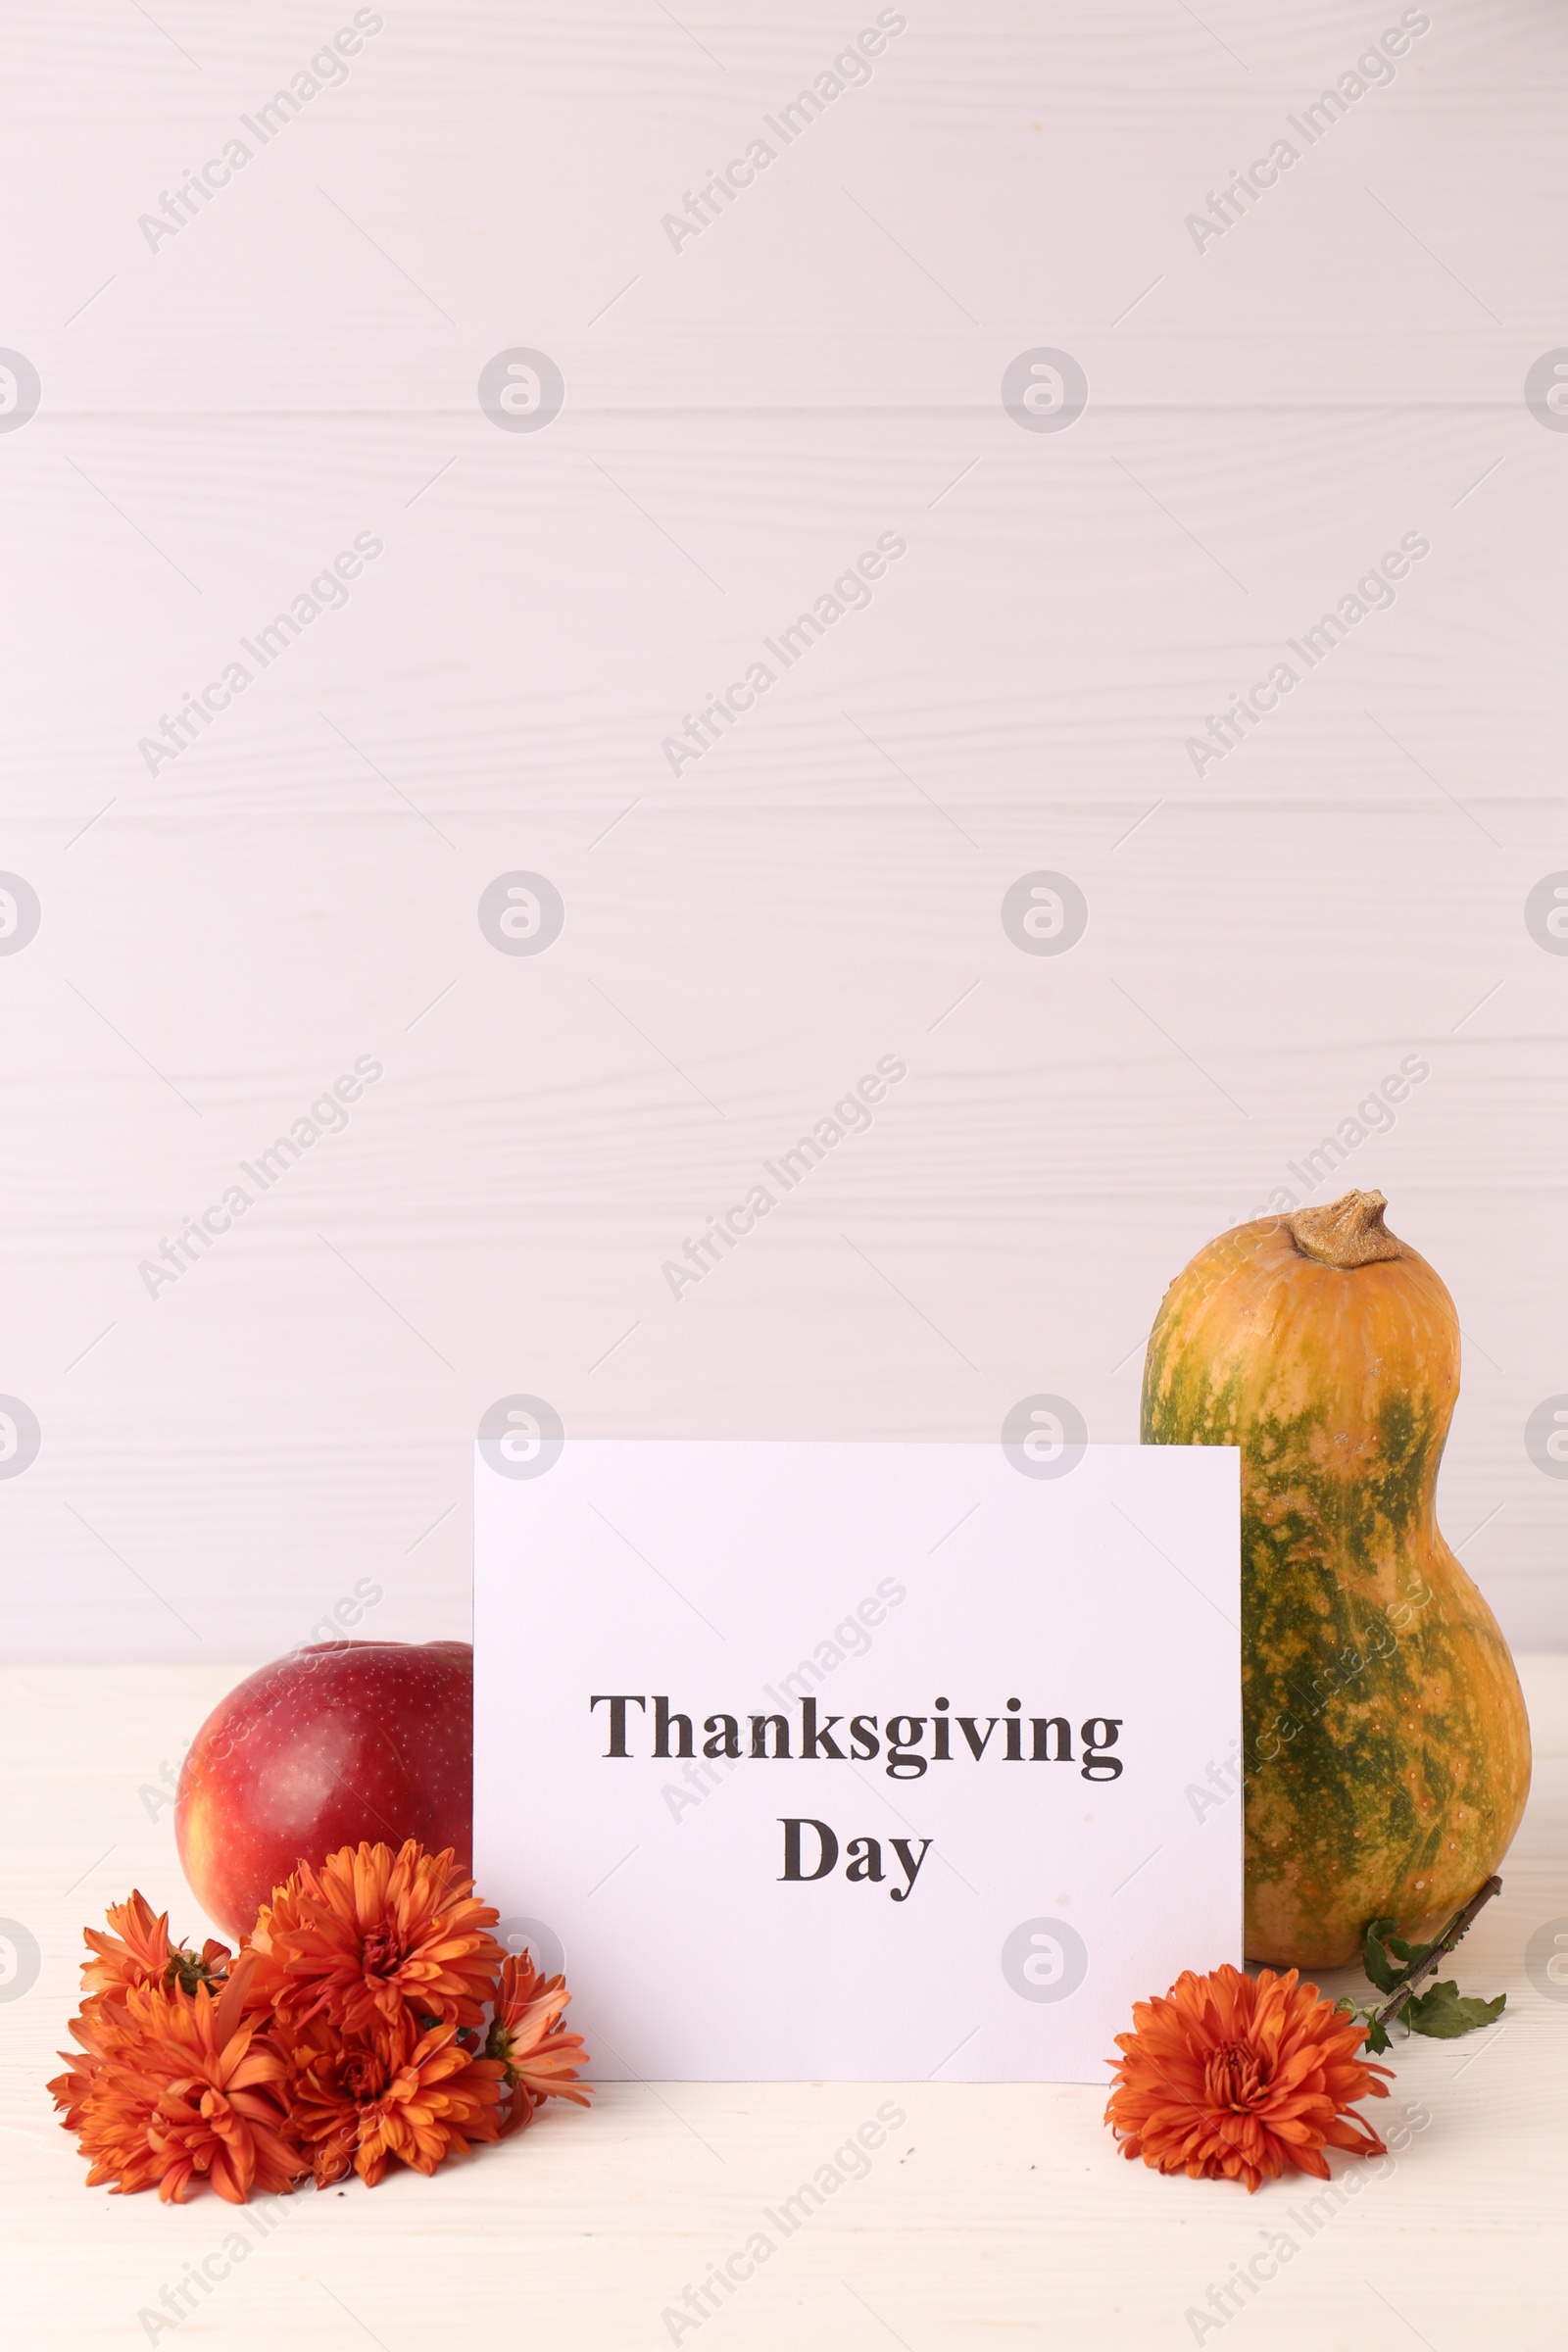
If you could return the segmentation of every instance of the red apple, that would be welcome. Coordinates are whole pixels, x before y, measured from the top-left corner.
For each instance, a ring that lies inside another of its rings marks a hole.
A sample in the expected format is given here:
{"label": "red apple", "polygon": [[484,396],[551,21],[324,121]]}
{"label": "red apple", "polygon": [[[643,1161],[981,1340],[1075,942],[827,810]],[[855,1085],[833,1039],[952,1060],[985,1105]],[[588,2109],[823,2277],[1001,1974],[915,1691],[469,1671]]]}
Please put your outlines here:
{"label": "red apple", "polygon": [[175,1808],[176,1841],[186,1880],[207,1916],[233,1937],[253,1929],[258,1909],[302,1861],[318,1867],[337,1848],[363,1840],[397,1845],[411,1837],[432,1851],[452,1846],[463,1871],[471,1872],[472,1650],[468,1643],[340,1641],[304,1647],[259,1670],[225,1695],[198,1732],[182,1764]]}

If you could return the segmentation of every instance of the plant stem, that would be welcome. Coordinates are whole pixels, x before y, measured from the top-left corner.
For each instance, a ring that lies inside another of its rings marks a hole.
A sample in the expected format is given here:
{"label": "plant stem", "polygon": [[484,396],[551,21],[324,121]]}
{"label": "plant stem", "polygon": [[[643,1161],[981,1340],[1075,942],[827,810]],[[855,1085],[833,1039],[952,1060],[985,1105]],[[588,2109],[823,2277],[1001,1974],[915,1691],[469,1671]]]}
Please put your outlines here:
{"label": "plant stem", "polygon": [[1385,2004],[1375,2012],[1373,2022],[1385,2028],[1396,2018],[1424,1980],[1463,1936],[1487,1902],[1501,1891],[1502,1880],[1496,1875],[1491,1877],[1449,1924],[1424,1960],[1412,1968],[1408,1977]]}

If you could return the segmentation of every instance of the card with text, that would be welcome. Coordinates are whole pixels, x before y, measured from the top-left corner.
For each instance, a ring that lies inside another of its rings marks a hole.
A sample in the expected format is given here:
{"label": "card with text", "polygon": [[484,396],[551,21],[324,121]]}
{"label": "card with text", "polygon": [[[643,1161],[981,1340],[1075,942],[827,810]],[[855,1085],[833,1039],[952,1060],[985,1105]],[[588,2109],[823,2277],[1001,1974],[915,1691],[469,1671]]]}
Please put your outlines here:
{"label": "card with text", "polygon": [[1134,2001],[1242,1953],[1238,1453],[1234,1449],[1078,1446],[1058,1441],[986,1445],[564,1440],[520,1397],[476,1446],[474,1800],[476,1879],[510,1942],[551,1972],[564,1965],[596,2075],[675,2080],[1103,2081]]}

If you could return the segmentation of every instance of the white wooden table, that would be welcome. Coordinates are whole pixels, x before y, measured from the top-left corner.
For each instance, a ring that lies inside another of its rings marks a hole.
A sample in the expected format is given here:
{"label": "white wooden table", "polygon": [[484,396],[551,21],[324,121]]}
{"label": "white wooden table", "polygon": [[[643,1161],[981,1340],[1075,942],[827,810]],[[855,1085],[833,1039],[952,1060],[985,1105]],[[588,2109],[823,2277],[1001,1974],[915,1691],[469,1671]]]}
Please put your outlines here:
{"label": "white wooden table", "polygon": [[[241,2352],[430,2352],[444,2343],[527,2345],[541,2352],[650,2352],[670,2342],[833,2352],[958,2352],[1012,2345],[1048,2352],[1143,2352],[1199,2341],[1314,2352],[1413,2345],[1457,2352],[1494,2337],[1517,2352],[1561,2352],[1568,2005],[1529,1983],[1523,1951],[1538,1927],[1568,1914],[1568,1659],[1524,1661],[1538,1750],[1536,1788],[1497,1901],[1483,1916],[1455,1965],[1463,1988],[1509,1993],[1502,2026],[1459,2044],[1400,2042],[1393,2097],[1375,2119],[1408,2126],[1408,2145],[1354,2196],[1310,2215],[1301,2180],[1259,2191],[1159,2179],[1115,2154],[1096,2088],[843,2084],[607,2086],[590,2112],[555,2112],[514,2140],[426,2180],[394,2175],[378,2189],[297,2195],[265,2233],[208,2195],[181,2209],[86,2190],[74,2144],[54,2122],[42,2087],[73,2001],[81,1927],[134,1883],[191,1930],[160,1772],[241,1667],[44,1668],[9,1673],[0,1695],[0,1768],[9,1796],[0,1842],[0,1910],[37,1937],[42,1969],[26,1995],[1,2007],[0,2217],[7,2351],[216,2341]],[[767,2218],[890,2101],[905,2117],[869,2164],[789,2235]],[[714,2314],[675,2333],[664,2316],[762,2230],[774,2251]],[[1186,2316],[1255,2256],[1269,2278],[1251,2303],[1206,2333]],[[217,2281],[168,2336],[138,2318],[206,2262]],[[1333,2158],[1337,2184],[1359,2178],[1351,2160]]]}

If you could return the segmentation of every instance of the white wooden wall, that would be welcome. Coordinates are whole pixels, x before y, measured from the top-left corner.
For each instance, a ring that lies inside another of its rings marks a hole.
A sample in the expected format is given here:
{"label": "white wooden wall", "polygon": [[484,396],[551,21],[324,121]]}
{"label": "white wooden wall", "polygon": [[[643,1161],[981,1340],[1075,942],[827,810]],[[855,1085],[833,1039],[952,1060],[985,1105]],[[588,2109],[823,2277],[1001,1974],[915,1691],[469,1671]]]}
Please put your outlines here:
{"label": "white wooden wall", "polygon": [[[674,248],[661,219],[755,138],[878,11],[730,0],[391,0],[347,71],[155,250],[137,222],[355,17],[349,5],[69,0],[6,23],[3,344],[38,369],[38,413],[0,439],[4,703],[0,864],[37,892],[38,935],[0,962],[0,1387],[38,1416],[39,1457],[0,1489],[11,1654],[254,1659],[294,1643],[363,1576],[385,1592],[364,1629],[419,1639],[467,1626],[470,1438],[497,1396],[536,1394],[581,1433],[991,1437],[1021,1396],[1063,1394],[1102,1440],[1134,1435],[1142,1341],[1167,1279],[1211,1232],[1253,1212],[1407,1055],[1431,1071],[1320,1197],[1373,1183],[1454,1291],[1470,1344],[1442,1513],[1518,1642],[1568,1642],[1563,1484],[1526,1453],[1529,1415],[1567,1385],[1561,1090],[1567,963],[1526,930],[1527,894],[1568,861],[1562,752],[1568,440],[1526,407],[1526,370],[1568,339],[1568,24],[1556,0],[1431,0],[1429,30],[1226,231],[1198,247],[1185,220],[1407,12],[1326,0],[907,0],[906,30],[705,231]],[[887,532],[907,551],[717,746],[674,775],[661,742]],[[678,1300],[661,1269],[885,1055],[907,1065],[874,1115]],[[1183,745],[1408,533],[1431,551],[1241,746],[1198,774]],[[150,774],[137,745],[360,534],[384,552],[187,750]],[[137,1269],[363,1055],[384,1068],[350,1114],[156,1299]],[[1089,410],[1063,432],[1025,431],[1001,405],[1003,369],[1036,347],[1064,348],[1088,372]],[[479,930],[480,892],[517,868],[549,876],[567,911],[547,953],[503,956]],[[1007,886],[1040,868],[1075,879],[1090,922],[1065,956],[1022,954],[1000,919]],[[540,432],[501,431],[477,404],[480,368],[514,346],[559,364],[565,406]]]}

